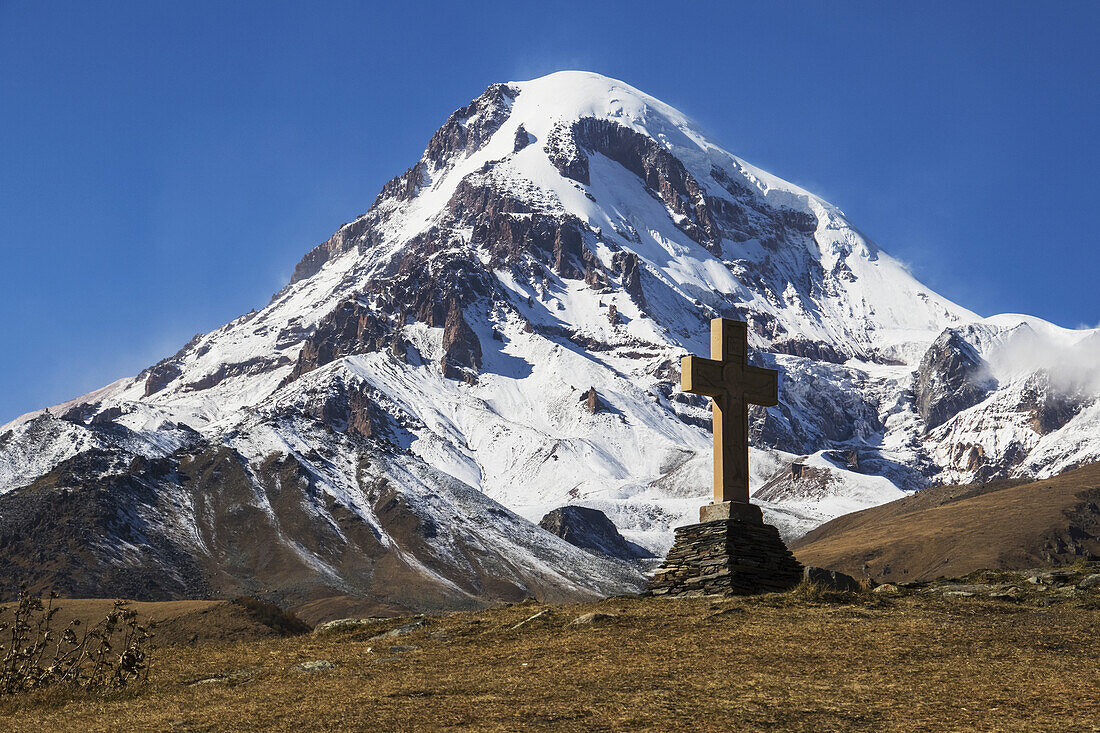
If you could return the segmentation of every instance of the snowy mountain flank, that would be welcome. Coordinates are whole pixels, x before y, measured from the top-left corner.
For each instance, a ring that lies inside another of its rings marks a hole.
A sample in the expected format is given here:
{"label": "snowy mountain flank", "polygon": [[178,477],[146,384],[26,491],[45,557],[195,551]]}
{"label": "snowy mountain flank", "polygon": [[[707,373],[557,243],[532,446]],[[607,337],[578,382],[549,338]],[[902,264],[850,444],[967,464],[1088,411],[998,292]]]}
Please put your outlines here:
{"label": "snowy mountain flank", "polygon": [[0,427],[0,578],[26,578],[76,594],[161,598],[246,592],[298,603],[339,595],[367,596],[384,609],[471,607],[498,600],[583,598],[635,589],[644,579],[635,562],[577,548],[534,524],[550,510],[572,504],[602,510],[632,544],[662,556],[677,525],[692,522],[710,493],[709,403],[679,390],[679,357],[708,352],[709,319],[719,316],[748,321],[754,360],[780,371],[780,405],[751,413],[753,489],[769,521],[793,538],[834,517],[894,499],[928,485],[1015,476],[1045,477],[1100,458],[1100,331],[1067,330],[1028,316],[980,317],[925,288],[827,202],[724,151],[679,111],[621,82],[592,73],[563,72],[526,82],[496,83],[439,127],[417,163],[385,185],[370,208],[304,256],[290,282],[267,306],[193,339],[173,356],[100,390]]}

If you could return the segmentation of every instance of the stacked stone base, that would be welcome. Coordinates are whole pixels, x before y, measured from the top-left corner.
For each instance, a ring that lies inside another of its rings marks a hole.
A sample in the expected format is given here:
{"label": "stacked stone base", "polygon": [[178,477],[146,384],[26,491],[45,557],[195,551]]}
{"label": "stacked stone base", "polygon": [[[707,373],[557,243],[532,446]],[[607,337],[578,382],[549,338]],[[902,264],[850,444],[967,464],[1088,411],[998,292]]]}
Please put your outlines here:
{"label": "stacked stone base", "polygon": [[767,524],[736,519],[722,519],[676,528],[673,547],[647,587],[645,594],[650,596],[681,597],[712,595],[744,595],[789,590],[801,581],[802,567],[782,541],[776,528]]}

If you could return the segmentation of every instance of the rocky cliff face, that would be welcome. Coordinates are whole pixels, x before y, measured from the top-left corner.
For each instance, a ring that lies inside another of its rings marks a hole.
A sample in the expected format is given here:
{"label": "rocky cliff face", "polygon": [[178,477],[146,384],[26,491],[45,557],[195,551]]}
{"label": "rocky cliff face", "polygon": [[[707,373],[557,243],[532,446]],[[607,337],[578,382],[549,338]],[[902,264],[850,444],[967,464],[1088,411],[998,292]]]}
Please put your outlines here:
{"label": "rocky cliff face", "polygon": [[[1054,363],[1021,367],[1013,352],[1086,354],[1098,337],[1021,317],[980,318],[923,287],[830,204],[741,160],[715,144],[680,112],[624,84],[595,74],[568,72],[526,82],[496,84],[447,119],[414,165],[385,185],[369,209],[305,255],[287,286],[266,305],[194,340],[139,375],[0,428],[0,490],[8,575],[32,572],[41,583],[110,582],[126,567],[148,567],[147,596],[264,588],[272,595],[302,599],[325,593],[367,593],[392,606],[459,606],[535,594],[575,597],[636,587],[639,576],[624,565],[561,551],[566,544],[531,523],[556,506],[579,505],[603,511],[627,540],[660,554],[711,491],[708,401],[679,392],[679,358],[708,352],[708,320],[719,315],[748,321],[754,363],[781,370],[780,405],[751,413],[753,489],[769,484],[763,509],[790,537],[830,518],[933,483],[985,475],[1046,475],[1100,457],[1098,388],[1089,371],[1067,380]],[[41,572],[32,560],[43,514],[75,560]],[[795,463],[815,469],[802,478],[790,474]],[[64,491],[71,497],[56,505],[39,503]]]}
{"label": "rocky cliff face", "polygon": [[973,346],[966,342],[956,329],[946,329],[933,343],[923,357],[916,373],[914,386],[916,409],[924,421],[926,430],[931,430],[960,412],[982,401],[996,385],[989,375],[989,368]]}

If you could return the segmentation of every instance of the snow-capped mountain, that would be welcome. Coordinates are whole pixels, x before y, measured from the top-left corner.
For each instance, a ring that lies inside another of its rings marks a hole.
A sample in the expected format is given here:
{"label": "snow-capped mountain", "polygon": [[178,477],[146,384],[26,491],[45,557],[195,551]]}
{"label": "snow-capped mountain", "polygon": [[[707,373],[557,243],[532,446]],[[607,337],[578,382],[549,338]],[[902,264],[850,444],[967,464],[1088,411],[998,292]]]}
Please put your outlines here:
{"label": "snow-capped mountain", "polygon": [[533,594],[573,597],[631,588],[641,577],[630,564],[582,552],[530,523],[568,503],[602,509],[629,540],[661,555],[671,542],[671,527],[693,521],[710,491],[709,404],[678,389],[679,356],[708,353],[708,320],[719,315],[748,321],[754,359],[781,372],[780,405],[752,413],[753,486],[769,520],[793,537],[834,516],[894,499],[928,484],[1023,474],[1042,477],[1100,458],[1100,332],[1066,330],[1026,316],[980,317],[929,290],[855,228],[836,207],[743,161],[716,144],[682,113],[625,84],[593,73],[563,72],[530,81],[496,84],[448,118],[414,166],[385,185],[371,207],[303,257],[290,283],[265,306],[193,341],[139,375],[0,428],[0,547],[33,547],[39,534],[98,511],[82,539],[60,537],[105,579],[138,568],[161,595],[240,587],[302,600],[323,594],[372,592],[381,604],[442,606]]}

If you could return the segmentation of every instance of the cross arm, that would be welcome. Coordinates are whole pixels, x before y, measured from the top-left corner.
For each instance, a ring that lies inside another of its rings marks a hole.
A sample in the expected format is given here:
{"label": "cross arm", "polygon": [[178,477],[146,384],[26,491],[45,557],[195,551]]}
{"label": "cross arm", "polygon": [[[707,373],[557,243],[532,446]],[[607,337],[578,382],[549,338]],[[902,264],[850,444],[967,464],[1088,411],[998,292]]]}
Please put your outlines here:
{"label": "cross arm", "polygon": [[690,355],[681,358],[681,391],[715,397],[723,395],[726,391],[723,375],[723,365],[721,361]]}
{"label": "cross arm", "polygon": [[770,369],[751,366],[745,366],[742,372],[745,400],[750,403],[763,406],[774,406],[778,404],[778,371]]}

